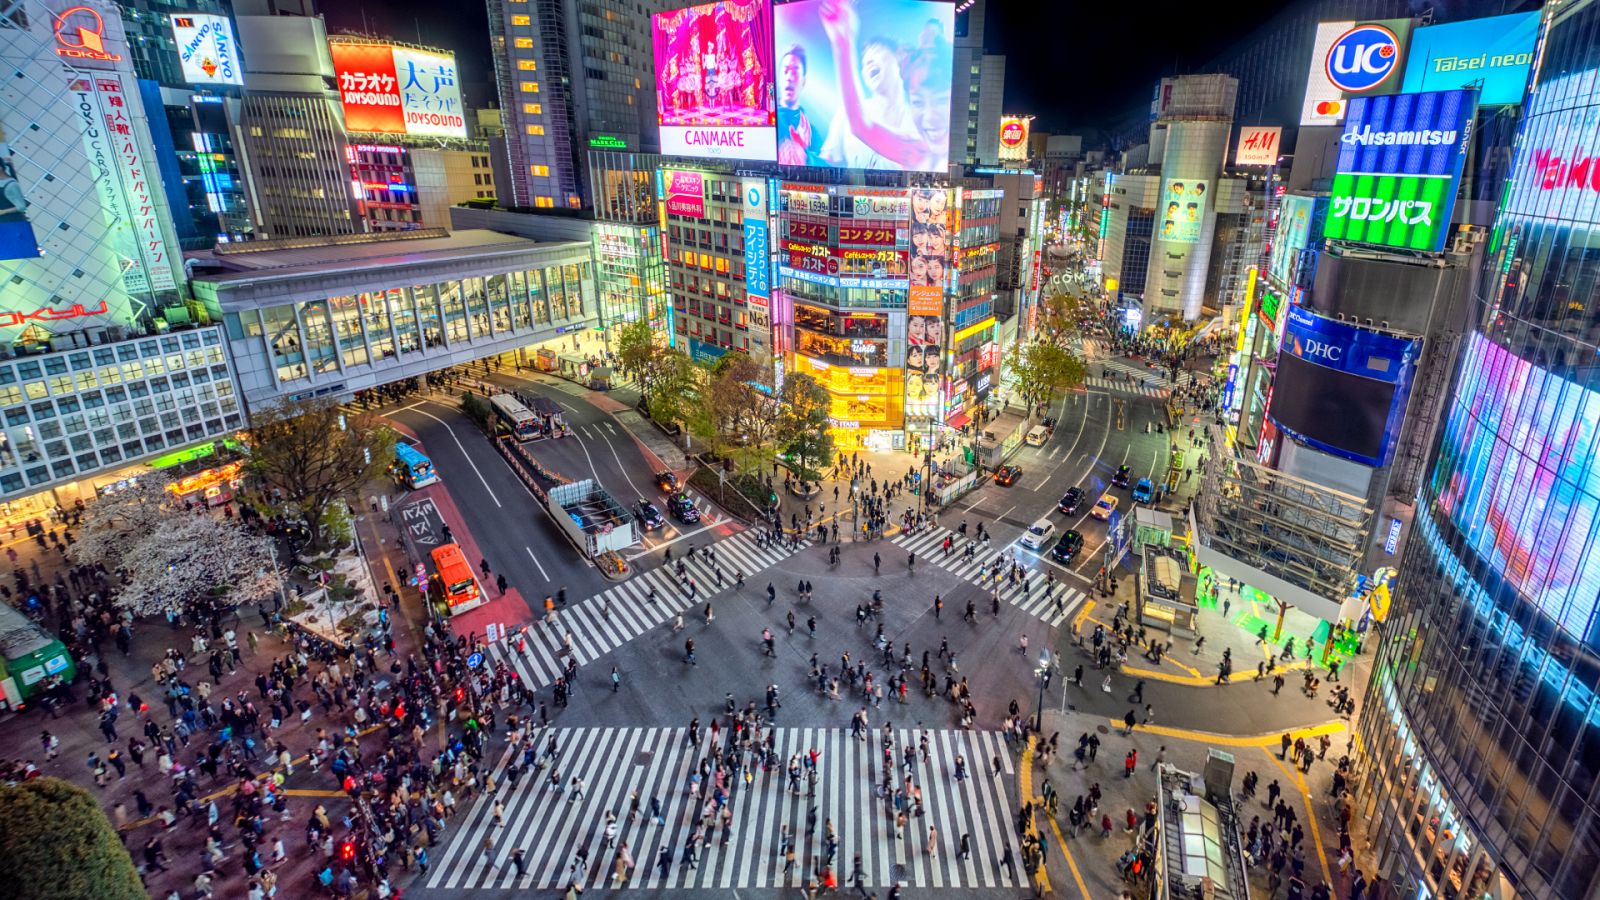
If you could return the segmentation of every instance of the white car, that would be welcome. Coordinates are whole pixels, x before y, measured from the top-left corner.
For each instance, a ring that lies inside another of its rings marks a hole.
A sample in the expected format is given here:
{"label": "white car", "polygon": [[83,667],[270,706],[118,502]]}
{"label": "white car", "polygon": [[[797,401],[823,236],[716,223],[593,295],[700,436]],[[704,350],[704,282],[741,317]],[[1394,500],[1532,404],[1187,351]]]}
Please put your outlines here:
{"label": "white car", "polygon": [[1036,551],[1041,550],[1049,544],[1055,533],[1054,523],[1047,519],[1041,519],[1030,526],[1022,536],[1020,542],[1023,546]]}

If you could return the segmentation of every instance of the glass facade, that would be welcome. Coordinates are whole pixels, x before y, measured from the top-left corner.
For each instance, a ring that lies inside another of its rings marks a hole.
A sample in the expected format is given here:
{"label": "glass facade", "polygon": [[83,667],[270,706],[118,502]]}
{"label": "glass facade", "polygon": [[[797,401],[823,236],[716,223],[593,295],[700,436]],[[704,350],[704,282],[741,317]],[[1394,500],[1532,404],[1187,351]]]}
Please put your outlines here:
{"label": "glass facade", "polygon": [[1476,331],[1463,341],[1460,366],[1430,477],[1418,498],[1415,529],[1400,570],[1395,607],[1386,625],[1361,725],[1368,763],[1362,790],[1381,860],[1433,896],[1584,898],[1600,894],[1600,621],[1600,370],[1595,363],[1600,343],[1600,190],[1589,156],[1600,141],[1600,3],[1585,0],[1548,12],[1546,43],[1483,275]]}

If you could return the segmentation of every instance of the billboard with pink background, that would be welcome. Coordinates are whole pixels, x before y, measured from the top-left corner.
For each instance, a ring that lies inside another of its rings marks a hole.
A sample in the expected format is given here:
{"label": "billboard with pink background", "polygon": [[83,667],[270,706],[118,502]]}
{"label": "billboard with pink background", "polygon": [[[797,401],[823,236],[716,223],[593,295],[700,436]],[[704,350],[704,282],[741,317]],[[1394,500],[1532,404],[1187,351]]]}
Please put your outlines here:
{"label": "billboard with pink background", "polygon": [[699,218],[704,217],[705,211],[702,173],[689,171],[670,171],[666,173],[666,184],[665,199],[666,211],[670,214]]}
{"label": "billboard with pink background", "polygon": [[768,160],[775,159],[772,15],[768,0],[721,0],[711,3],[656,14],[652,21],[658,117],[663,152],[670,155]]}

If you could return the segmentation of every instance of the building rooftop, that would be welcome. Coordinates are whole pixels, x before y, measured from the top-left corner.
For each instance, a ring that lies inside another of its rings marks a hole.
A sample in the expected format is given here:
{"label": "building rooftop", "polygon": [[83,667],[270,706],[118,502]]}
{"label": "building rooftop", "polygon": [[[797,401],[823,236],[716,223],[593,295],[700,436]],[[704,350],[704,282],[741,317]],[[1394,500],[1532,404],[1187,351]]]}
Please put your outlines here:
{"label": "building rooftop", "polygon": [[538,242],[522,237],[484,230],[447,231],[441,228],[389,234],[364,234],[333,238],[299,239],[221,245],[204,259],[204,265],[220,267],[222,272],[196,275],[196,280],[224,284],[334,274],[465,259],[498,256],[538,249],[554,249],[568,244]]}
{"label": "building rooftop", "polygon": [[1160,773],[1160,839],[1163,843],[1157,876],[1165,882],[1164,896],[1170,898],[1203,896],[1219,900],[1248,900],[1250,893],[1244,867],[1238,820],[1231,798],[1225,793],[1208,797],[1204,779],[1199,775],[1162,765]]}

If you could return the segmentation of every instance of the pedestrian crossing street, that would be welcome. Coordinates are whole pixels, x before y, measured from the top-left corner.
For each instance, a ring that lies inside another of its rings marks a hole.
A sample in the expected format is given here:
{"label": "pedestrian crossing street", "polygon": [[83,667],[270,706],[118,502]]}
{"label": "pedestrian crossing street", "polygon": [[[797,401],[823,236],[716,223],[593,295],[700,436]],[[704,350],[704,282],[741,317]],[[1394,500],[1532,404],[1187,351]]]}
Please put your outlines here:
{"label": "pedestrian crossing street", "polygon": [[[777,728],[773,745],[781,764],[768,773],[756,771],[751,785],[735,776],[728,787],[734,822],[727,843],[718,828],[701,844],[694,869],[679,862],[702,801],[689,797],[690,776],[708,745],[689,746],[684,728],[602,727],[558,729],[531,737],[541,748],[551,732],[557,737],[559,773],[569,785],[574,774],[585,782],[581,800],[571,788],[559,793],[548,784],[549,769],[537,770],[500,789],[504,827],[493,825],[494,798],[479,797],[426,878],[428,889],[555,889],[567,886],[582,847],[590,863],[580,885],[585,888],[720,889],[799,887],[823,863],[825,822],[832,820],[839,844],[832,864],[842,892],[849,888],[855,854],[861,854],[865,888],[882,890],[895,883],[917,888],[1020,887],[1019,873],[999,864],[1008,848],[1020,866],[1020,852],[1012,826],[1017,801],[1005,789],[1014,762],[1000,732],[929,731],[929,763],[917,761],[910,774],[922,791],[925,816],[910,818],[905,835],[895,838],[893,801],[878,798],[875,787],[882,779],[881,729],[859,741],[845,728]],[[820,750],[814,796],[790,793],[784,769],[789,757]],[[618,850],[605,847],[605,812],[618,816],[617,842],[624,842],[636,866],[620,884],[612,881]],[[784,824],[795,834],[796,864],[786,873],[778,845]],[[896,735],[896,762],[902,746],[917,743],[919,731],[900,728]],[[642,813],[629,823],[630,792],[638,788]],[[519,876],[509,857],[516,847],[524,850],[525,871]],[[808,812],[816,808],[816,837],[808,843],[805,834]],[[965,757],[967,776],[958,782],[953,774],[957,755]],[[650,817],[651,798],[661,801],[664,825]],[[970,856],[961,860],[958,853],[962,834],[970,836]],[[664,847],[671,861],[664,876],[657,862]],[[897,767],[890,780],[903,787],[907,770]],[[486,863],[482,847],[486,835],[494,841]],[[932,856],[927,851],[930,829],[937,829]]]}
{"label": "pedestrian crossing street", "polygon": [[[714,562],[686,549],[671,563],[643,572],[588,599],[557,610],[554,620],[543,620],[528,628],[524,651],[517,651],[515,637],[488,645],[491,659],[507,662],[530,690],[552,683],[564,671],[567,652],[564,638],[571,636],[571,652],[580,666],[608,653],[647,630],[670,620],[673,616],[734,586],[736,573],[743,572],[748,584],[760,573],[809,545],[803,541],[795,551],[778,544],[759,545],[753,532],[745,531],[713,543]],[[683,559],[699,590],[691,600],[674,573],[676,559]],[[651,589],[657,593],[654,604],[648,599]],[[720,568],[722,575],[719,587],[716,570]]]}
{"label": "pedestrian crossing street", "polygon": [[[1001,547],[980,548],[970,561],[964,558],[961,550],[970,541],[947,528],[936,526],[909,535],[902,533],[892,538],[892,543],[916,554],[919,561],[925,560],[957,575],[982,589],[987,596],[999,583],[1001,599],[1053,627],[1060,627],[1086,600],[1085,592],[1068,587],[1063,580],[1058,578],[1050,597],[1046,598],[1046,583],[1042,572],[1034,571],[1029,584],[1030,590],[1025,595],[1021,583],[1010,584],[1003,579],[996,582],[991,571],[986,582],[980,579],[980,569],[1000,553]],[[941,549],[946,535],[952,538],[952,549],[947,557]],[[1024,561],[1031,551],[1022,551]],[[965,610],[956,610],[955,615],[960,616]]]}
{"label": "pedestrian crossing street", "polygon": [[1111,379],[1094,376],[1087,376],[1084,381],[1085,385],[1092,389],[1150,397],[1159,399],[1167,397],[1171,391],[1164,387],[1153,387],[1144,382],[1131,383],[1122,379]]}

